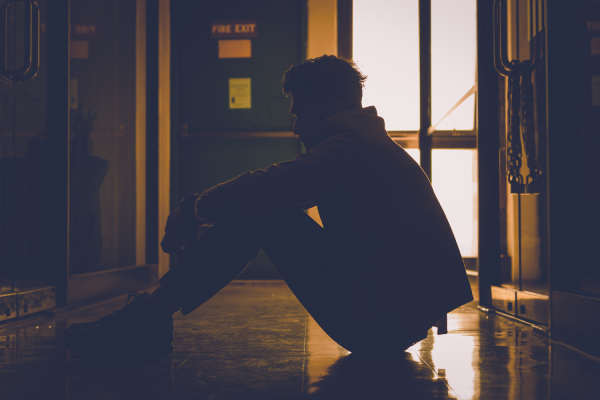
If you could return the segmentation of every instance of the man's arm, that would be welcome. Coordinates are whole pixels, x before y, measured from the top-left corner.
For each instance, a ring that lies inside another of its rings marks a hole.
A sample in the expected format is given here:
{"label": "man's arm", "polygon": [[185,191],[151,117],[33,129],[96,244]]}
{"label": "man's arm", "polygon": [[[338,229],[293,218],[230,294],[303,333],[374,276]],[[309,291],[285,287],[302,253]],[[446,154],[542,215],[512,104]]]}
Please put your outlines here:
{"label": "man's arm", "polygon": [[232,215],[243,215],[244,213],[269,209],[280,206],[300,206],[304,204],[313,204],[338,188],[351,184],[364,168],[364,147],[357,133],[350,132],[333,136],[314,147],[307,153],[298,155],[294,160],[272,165],[265,169],[245,173],[231,180],[218,185],[202,193],[197,204],[197,214],[213,222]]}

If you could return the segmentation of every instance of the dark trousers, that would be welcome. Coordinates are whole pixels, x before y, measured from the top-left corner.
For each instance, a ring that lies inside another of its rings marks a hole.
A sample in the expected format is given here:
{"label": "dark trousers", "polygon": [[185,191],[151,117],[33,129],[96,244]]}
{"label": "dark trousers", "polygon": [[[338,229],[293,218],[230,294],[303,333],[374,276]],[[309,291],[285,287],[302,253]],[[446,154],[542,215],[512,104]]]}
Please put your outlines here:
{"label": "dark trousers", "polygon": [[259,213],[251,217],[238,217],[216,223],[195,243],[183,252],[179,262],[159,281],[181,302],[183,315],[189,313],[208,300],[235,278],[256,256],[262,247],[289,287],[308,312],[332,339],[348,350],[354,352],[388,353],[402,351],[427,335],[427,329],[412,327],[410,321],[399,321],[388,311],[395,309],[378,292],[376,280],[369,276],[368,259],[361,251],[360,243],[340,232],[334,232],[323,228],[298,208]]}

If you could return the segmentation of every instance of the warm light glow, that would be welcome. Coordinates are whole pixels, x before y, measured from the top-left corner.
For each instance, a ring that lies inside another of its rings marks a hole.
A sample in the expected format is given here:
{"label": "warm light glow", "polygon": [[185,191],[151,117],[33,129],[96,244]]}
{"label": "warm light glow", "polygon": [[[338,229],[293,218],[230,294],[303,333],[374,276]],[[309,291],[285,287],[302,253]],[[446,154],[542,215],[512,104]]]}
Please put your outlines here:
{"label": "warm light glow", "polygon": [[363,94],[363,106],[374,105],[385,120],[387,130],[419,130],[419,51],[418,28],[418,0],[399,1],[395,0],[353,0],[353,58],[359,65],[362,71],[368,75]]}
{"label": "warm light glow", "polygon": [[[476,53],[476,0],[432,0],[432,124],[436,124],[475,83]],[[474,130],[474,100],[476,96],[472,95],[436,128],[443,130]]]}
{"label": "warm light glow", "polygon": [[477,353],[478,348],[475,345],[475,340],[474,336],[459,334],[435,336],[432,348],[429,354],[421,354],[430,363],[430,367],[437,373],[439,378],[445,379],[448,385],[463,398],[479,398],[480,390],[480,374],[479,369],[475,368],[473,360],[478,360]]}
{"label": "warm light glow", "polygon": [[[368,76],[363,97],[363,106],[374,105],[385,120],[387,130],[419,130],[419,47],[418,24],[418,0],[353,0],[353,58]],[[432,0],[432,124],[436,124],[439,120],[475,83],[476,49],[475,0]],[[474,125],[474,95],[451,114],[438,128],[444,130],[472,130]]]}
{"label": "warm light glow", "polygon": [[[363,97],[363,106],[375,105],[380,115],[386,120],[386,130],[418,131],[419,127],[419,65],[418,0],[353,0],[353,58],[368,76]],[[475,84],[476,53],[476,0],[432,0],[432,125],[436,124]],[[477,188],[475,150],[447,150],[435,149],[433,153],[432,177],[434,189],[451,225],[463,257],[477,257]],[[474,130],[475,94],[471,96],[438,126],[437,130]],[[410,154],[419,162],[419,149],[408,149]]]}
{"label": "warm light glow", "polygon": [[306,345],[305,349],[307,354],[314,355],[306,360],[305,369],[306,373],[308,392],[309,394],[317,392],[319,388],[318,382],[325,377],[330,374],[330,367],[338,361],[342,357],[346,356],[351,353],[340,346],[323,331],[313,318],[307,315],[306,324]]}
{"label": "warm light glow", "polygon": [[[460,250],[463,257],[477,257],[477,187],[476,164],[476,151],[465,149],[433,149],[432,154],[432,186],[451,226]],[[405,149],[418,163],[419,159],[419,149]]]}
{"label": "warm light glow", "polygon": [[443,335],[439,336],[434,334],[431,338],[434,340],[425,345],[423,341],[418,343],[407,349],[413,360],[423,360],[436,374],[435,379],[442,379],[462,398],[474,399],[479,398],[480,392],[480,373],[478,368],[475,368],[473,360],[478,360],[477,353],[478,349],[475,344],[475,337],[462,334],[457,334]]}

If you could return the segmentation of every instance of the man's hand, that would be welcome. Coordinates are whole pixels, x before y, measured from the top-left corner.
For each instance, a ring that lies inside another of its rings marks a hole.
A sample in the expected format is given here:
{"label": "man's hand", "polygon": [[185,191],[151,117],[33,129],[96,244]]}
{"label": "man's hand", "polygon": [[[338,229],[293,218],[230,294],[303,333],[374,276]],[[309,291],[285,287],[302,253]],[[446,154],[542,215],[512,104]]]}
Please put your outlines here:
{"label": "man's hand", "polygon": [[197,196],[184,199],[180,207],[176,209],[169,215],[165,229],[165,234],[161,242],[161,246],[164,252],[170,254],[174,254],[178,253],[188,244],[196,240],[198,235],[198,230],[199,226],[208,221],[205,218],[204,221],[196,219],[194,208]]}

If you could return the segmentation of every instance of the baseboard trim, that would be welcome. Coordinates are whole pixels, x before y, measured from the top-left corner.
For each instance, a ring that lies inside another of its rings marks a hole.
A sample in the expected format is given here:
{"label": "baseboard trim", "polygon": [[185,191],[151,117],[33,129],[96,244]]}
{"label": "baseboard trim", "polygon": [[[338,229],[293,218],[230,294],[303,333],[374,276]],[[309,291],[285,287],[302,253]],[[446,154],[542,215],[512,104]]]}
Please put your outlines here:
{"label": "baseboard trim", "polygon": [[158,265],[153,264],[114,269],[89,273],[68,276],[68,309],[70,310],[112,298],[120,296],[130,290],[134,290],[141,291],[158,285]]}

